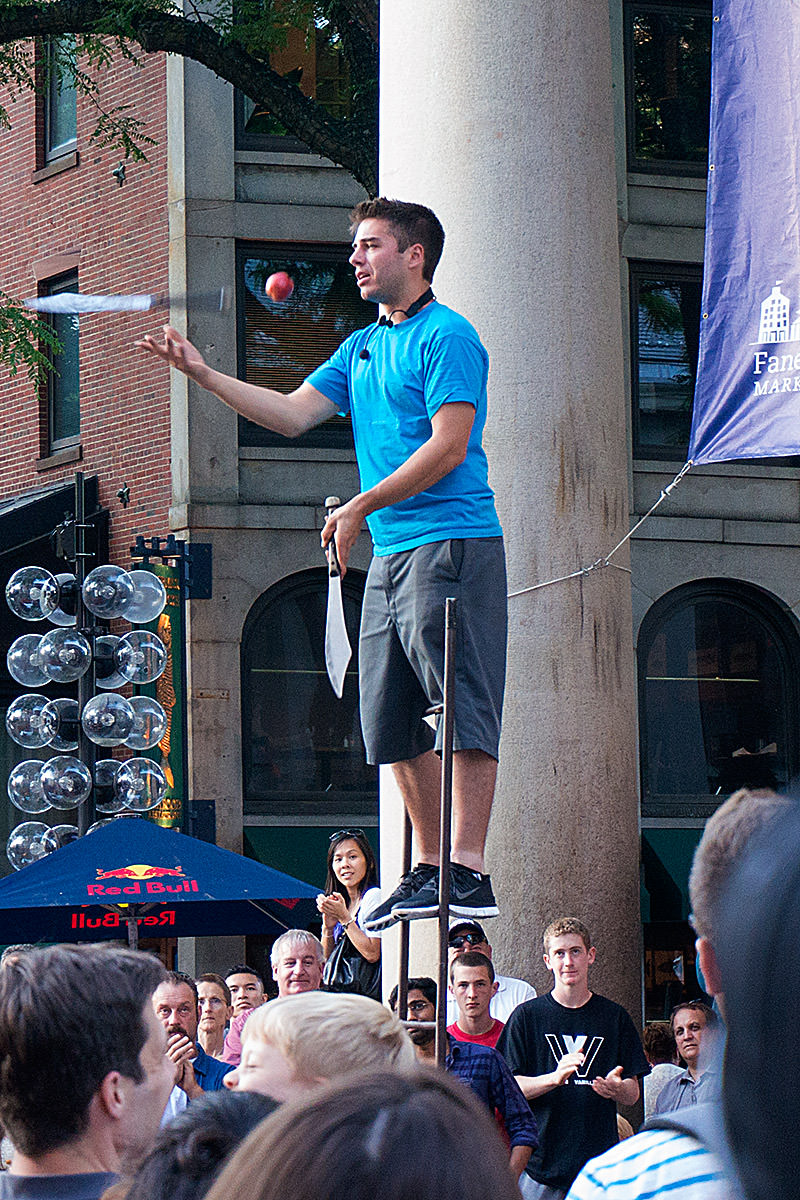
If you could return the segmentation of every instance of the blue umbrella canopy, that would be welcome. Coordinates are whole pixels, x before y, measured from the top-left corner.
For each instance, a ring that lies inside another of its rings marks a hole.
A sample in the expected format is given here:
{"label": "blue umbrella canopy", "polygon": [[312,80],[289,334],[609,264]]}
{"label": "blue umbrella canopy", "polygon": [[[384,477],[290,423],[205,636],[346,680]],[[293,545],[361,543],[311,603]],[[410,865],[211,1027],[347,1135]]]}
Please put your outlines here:
{"label": "blue umbrella canopy", "polygon": [[125,937],[171,937],[246,934],[276,936],[289,927],[305,927],[316,913],[315,899],[318,889],[255,861],[138,818],[119,818],[0,881],[0,944],[22,941],[92,941]]}

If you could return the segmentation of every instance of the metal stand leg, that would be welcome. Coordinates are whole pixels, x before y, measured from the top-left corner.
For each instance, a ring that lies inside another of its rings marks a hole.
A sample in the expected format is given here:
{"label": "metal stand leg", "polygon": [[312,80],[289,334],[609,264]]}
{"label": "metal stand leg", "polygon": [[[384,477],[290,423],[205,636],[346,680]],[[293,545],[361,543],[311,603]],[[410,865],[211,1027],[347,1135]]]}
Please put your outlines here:
{"label": "metal stand leg", "polygon": [[[397,1009],[397,1014],[401,1021],[408,1021],[408,985],[409,963],[409,921],[401,921],[399,935],[399,971]],[[411,870],[412,847],[412,826],[407,810],[404,817],[402,856],[402,875],[406,874]]]}
{"label": "metal stand leg", "polygon": [[445,625],[443,703],[443,739],[440,812],[440,860],[438,925],[439,939],[439,962],[437,995],[436,1062],[443,1068],[448,1048],[446,1029],[450,875],[452,793],[454,718],[453,717],[454,657],[457,614],[457,599],[450,597],[445,601]]}
{"label": "metal stand leg", "polygon": [[[440,861],[438,927],[439,958],[438,966],[435,1054],[437,1064],[443,1068],[448,1050],[446,1027],[448,976],[448,951],[453,756],[454,715],[453,710],[456,624],[457,626],[457,599],[450,597],[445,601],[445,623],[443,685],[443,704],[430,711],[441,713],[443,742],[440,805]],[[399,972],[397,1014],[401,1020],[408,1021],[409,922],[403,919],[400,930]],[[412,829],[409,817],[406,811],[403,838],[403,875],[411,869]]]}

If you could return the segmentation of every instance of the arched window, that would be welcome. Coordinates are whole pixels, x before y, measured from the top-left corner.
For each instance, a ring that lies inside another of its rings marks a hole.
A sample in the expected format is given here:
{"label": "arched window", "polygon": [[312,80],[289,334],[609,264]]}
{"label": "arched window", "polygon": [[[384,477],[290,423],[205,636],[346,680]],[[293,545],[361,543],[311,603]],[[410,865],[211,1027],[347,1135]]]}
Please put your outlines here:
{"label": "arched window", "polygon": [[679,587],[655,603],[643,622],[638,641],[640,736],[642,796],[642,901],[646,1019],[665,1019],[677,1001],[700,994],[700,982],[695,972],[695,934],[689,924],[688,880],[693,855],[707,818],[729,794],[743,786],[781,788],[792,781],[798,769],[798,668],[800,664],[800,640],[794,619],[765,591],[738,581],[708,579]]}
{"label": "arched window", "polygon": [[796,623],[766,592],[738,581],[704,580],[677,588],[655,604],[643,623],[638,643],[642,796],[643,817],[705,817],[726,797],[741,786],[786,786],[798,768],[798,673],[800,649]]}
{"label": "arched window", "polygon": [[242,642],[242,683],[244,799],[246,812],[295,815],[354,813],[374,814],[377,809],[377,768],[366,766],[358,710],[358,630],[363,592],[363,575],[350,569],[342,585],[346,622],[353,652],[341,701],[335,696],[325,670],[324,645],[328,574],[323,570],[312,570],[293,575],[267,591],[254,605],[245,624]]}

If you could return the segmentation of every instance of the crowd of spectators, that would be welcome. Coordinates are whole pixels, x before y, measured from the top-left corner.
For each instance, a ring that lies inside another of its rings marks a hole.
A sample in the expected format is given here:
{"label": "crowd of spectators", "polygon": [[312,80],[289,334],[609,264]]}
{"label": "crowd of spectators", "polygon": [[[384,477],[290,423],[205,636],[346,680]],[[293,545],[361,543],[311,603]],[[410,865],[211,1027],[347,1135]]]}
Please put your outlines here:
{"label": "crowd of spectators", "polygon": [[[261,972],[245,962],[195,978],[166,968],[153,956],[111,946],[8,947],[0,960],[0,1123],[5,1134],[0,1196],[31,1200],[221,1200],[244,1189],[258,1200],[298,1193],[306,1200],[338,1196],[408,1200],[528,1196],[540,1200],[650,1200],[784,1200],[796,1176],[793,1021],[798,1004],[792,949],[799,916],[800,813],[795,802],[768,792],[737,792],[707,824],[693,864],[690,887],[699,964],[713,1004],[686,997],[667,1020],[646,1024],[642,1042],[630,1014],[590,985],[597,952],[585,923],[574,917],[557,917],[544,931],[541,950],[553,987],[538,997],[529,983],[497,973],[485,929],[476,921],[455,919],[450,930],[447,1053],[443,1072],[434,1063],[437,986],[428,975],[410,978],[406,1014],[397,1014],[397,987],[384,1005],[372,997],[325,988],[326,963],[357,916],[365,889],[360,856],[331,853],[331,871],[343,889],[319,940],[307,930],[288,930],[272,946],[269,989]],[[622,1141],[625,1117],[640,1126],[642,1098],[646,1120],[638,1134]],[[778,1043],[784,1050],[767,1078],[761,1069]],[[356,943],[378,941],[358,931]]]}

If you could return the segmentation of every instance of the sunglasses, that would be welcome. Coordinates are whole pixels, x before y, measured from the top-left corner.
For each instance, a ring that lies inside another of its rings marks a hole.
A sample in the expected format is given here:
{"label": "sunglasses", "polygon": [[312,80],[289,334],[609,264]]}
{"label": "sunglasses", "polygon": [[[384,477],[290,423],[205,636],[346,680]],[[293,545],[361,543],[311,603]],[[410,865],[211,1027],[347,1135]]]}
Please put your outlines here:
{"label": "sunglasses", "polygon": [[337,840],[349,837],[359,837],[365,839],[366,835],[363,829],[357,828],[350,829],[342,829],[330,835],[329,842],[332,843]]}
{"label": "sunglasses", "polygon": [[482,935],[476,932],[470,932],[465,934],[459,935],[449,939],[448,946],[455,948],[461,948],[466,944],[472,946],[485,943],[485,939]]}

